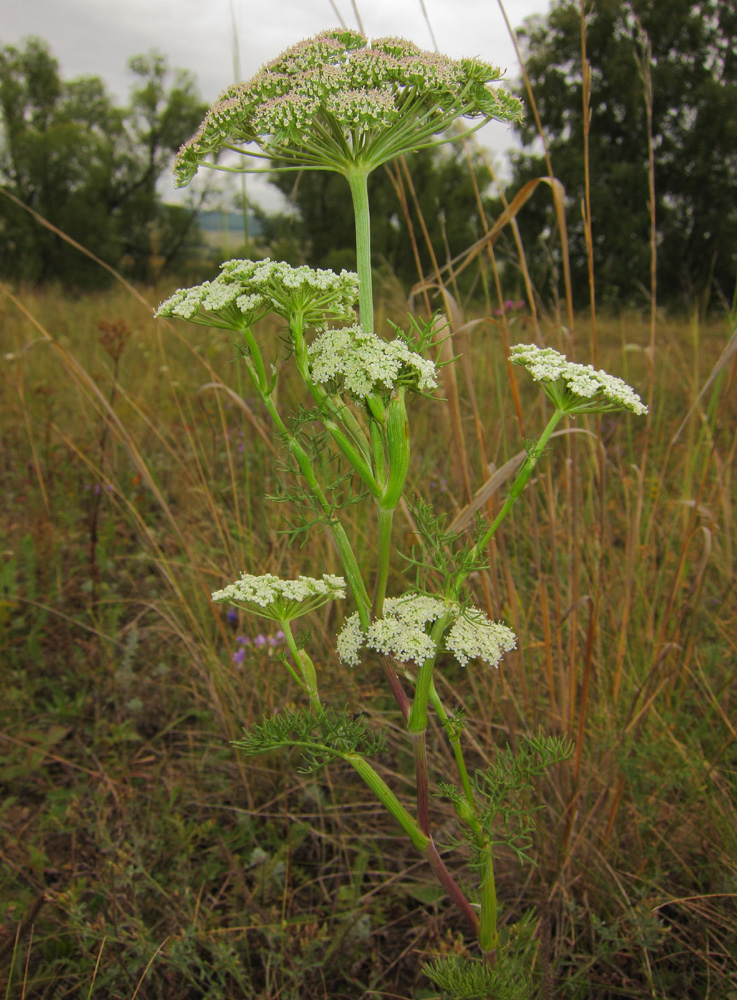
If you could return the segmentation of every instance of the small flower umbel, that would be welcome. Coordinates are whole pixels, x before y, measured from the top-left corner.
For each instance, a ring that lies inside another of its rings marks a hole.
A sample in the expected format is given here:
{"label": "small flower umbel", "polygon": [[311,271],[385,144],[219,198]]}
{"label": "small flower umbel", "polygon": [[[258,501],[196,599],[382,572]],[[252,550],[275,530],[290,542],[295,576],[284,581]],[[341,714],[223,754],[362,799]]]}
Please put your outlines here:
{"label": "small flower umbel", "polygon": [[[565,356],[551,348],[540,348],[535,345],[517,344],[510,348],[510,361],[514,364],[526,368],[542,388],[554,406],[554,410],[540,438],[528,450],[528,454],[500,510],[492,523],[479,539],[471,554],[473,560],[481,558],[486,547],[513,505],[521,495],[558,424],[566,416],[624,411],[642,415],[648,412],[639,395],[624,381],[592,366],[569,362]],[[454,593],[458,593],[468,574],[465,570],[457,574],[453,586]]]}
{"label": "small flower umbel", "polygon": [[647,409],[639,395],[623,380],[591,366],[567,361],[565,356],[551,348],[540,348],[535,345],[516,344],[510,349],[510,362],[526,368],[535,380],[541,383],[543,390],[557,409],[572,415],[584,413],[598,413],[628,410],[638,415],[647,414]]}
{"label": "small flower umbel", "polygon": [[516,636],[506,625],[491,621],[480,609],[453,604],[422,594],[408,593],[396,598],[387,598],[384,602],[384,617],[376,619],[364,633],[356,613],[348,617],[337,640],[337,651],[342,660],[352,666],[358,666],[360,650],[364,647],[394,657],[403,662],[413,662],[421,667],[429,659],[433,659],[442,648],[444,632],[444,646],[464,667],[472,659],[479,659],[491,666],[497,666],[503,655],[516,647]]}
{"label": "small flower umbel", "polygon": [[429,392],[437,387],[435,363],[410,350],[402,339],[386,341],[374,334],[355,326],[327,331],[317,338],[308,348],[309,371],[312,378],[317,383],[335,383],[335,388],[346,393],[355,400],[364,402],[374,392],[405,386],[421,392]]}
{"label": "small flower umbel", "polygon": [[292,632],[290,622],[312,611],[333,599],[344,599],[346,595],[346,583],[342,577],[324,574],[322,579],[301,576],[294,580],[284,580],[272,574],[254,576],[242,573],[239,580],[212,594],[212,600],[216,603],[227,603],[279,623],[296,664],[300,672],[300,677],[285,663],[295,679],[308,694],[313,708],[319,708],[320,704],[314,663],[303,648],[299,648]]}
{"label": "small flower umbel", "polygon": [[349,321],[355,317],[354,309],[359,297],[358,276],[354,272],[343,270],[339,273],[323,269],[315,269],[305,266],[293,267],[284,262],[273,262],[269,258],[256,262],[245,260],[231,260],[222,265],[222,280],[237,284],[244,289],[244,293],[261,296],[275,314],[288,321],[298,318],[305,327],[321,327],[330,321]]}
{"label": "small flower umbel", "polygon": [[358,299],[358,279],[356,273],[344,270],[339,274],[332,271],[299,266],[295,268],[283,262],[274,262],[267,258],[257,262],[246,260],[231,260],[221,264],[221,274],[213,281],[177,291],[159,306],[156,316],[181,318],[202,325],[238,330],[252,326],[270,311],[289,321],[298,316],[303,327],[323,326],[330,321],[350,321],[355,317],[354,308]]}

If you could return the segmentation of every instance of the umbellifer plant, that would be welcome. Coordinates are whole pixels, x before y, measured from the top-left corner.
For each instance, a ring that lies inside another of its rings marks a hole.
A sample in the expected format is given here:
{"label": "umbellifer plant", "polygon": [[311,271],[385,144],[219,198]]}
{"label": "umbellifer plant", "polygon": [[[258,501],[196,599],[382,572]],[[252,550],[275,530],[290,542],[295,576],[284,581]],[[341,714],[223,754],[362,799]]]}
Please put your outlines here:
{"label": "umbellifer plant", "polygon": [[[478,943],[479,958],[436,961],[424,970],[448,995],[456,997],[523,997],[529,994],[530,974],[524,956],[528,931],[522,924],[501,949],[493,860],[499,844],[507,844],[524,862],[533,828],[528,797],[534,778],[572,753],[568,740],[541,735],[519,741],[518,751],[505,750],[485,772],[468,773],[463,750],[464,720],[444,706],[433,679],[439,656],[494,667],[517,643],[512,631],[473,605],[467,585],[469,576],[485,567],[488,544],[527,483],[557,424],[566,415],[616,410],[647,411],[637,395],[620,379],[568,361],[554,350],[521,344],[512,349],[510,361],[527,369],[552,401],[552,417],[529,452],[493,524],[478,520],[471,536],[450,532],[427,500],[414,498],[410,505],[420,545],[408,562],[416,569],[414,587],[388,596],[394,514],[404,497],[411,452],[408,405],[417,395],[432,396],[438,384],[436,327],[415,319],[391,340],[374,331],[368,181],[372,170],[404,153],[450,141],[493,120],[510,121],[521,117],[520,101],[495,86],[500,71],[479,59],[450,60],[393,38],[370,41],[356,31],[332,30],[293,46],[249,81],[230,88],[208,114],[196,135],[181,149],[175,169],[179,185],[187,184],[201,166],[223,170],[251,169],[250,158],[262,158],[283,170],[324,169],[344,175],[351,193],[356,225],[357,274],[316,270],[269,261],[228,261],[214,281],[179,291],[161,305],[157,313],[234,332],[249,377],[282,444],[296,486],[291,497],[303,528],[322,523],[332,537],[345,575],[291,580],[246,575],[215,592],[212,600],[275,620],[283,631],[289,651],[282,660],[307,697],[305,708],[264,719],[234,745],[249,755],[289,746],[301,751],[304,768],[315,769],[337,759],[350,764],[401,827],[465,918]],[[353,603],[335,643],[339,658],[353,667],[378,660],[404,721],[415,763],[416,808],[406,808],[368,759],[384,746],[384,734],[369,730],[362,718],[323,706],[315,664],[290,623],[329,601],[346,598]],[[477,888],[468,894],[449,871],[432,837],[426,735],[431,711],[443,725],[457,764],[457,783],[441,783],[434,792],[451,800],[468,844]],[[276,403],[277,368],[267,363],[258,333],[260,321],[273,313],[286,323],[288,355],[313,399],[315,408],[286,417]],[[360,563],[341,519],[347,503],[373,502],[376,533]],[[332,482],[326,474],[325,449],[338,456],[340,472]],[[225,150],[250,157],[241,166],[217,162]]]}

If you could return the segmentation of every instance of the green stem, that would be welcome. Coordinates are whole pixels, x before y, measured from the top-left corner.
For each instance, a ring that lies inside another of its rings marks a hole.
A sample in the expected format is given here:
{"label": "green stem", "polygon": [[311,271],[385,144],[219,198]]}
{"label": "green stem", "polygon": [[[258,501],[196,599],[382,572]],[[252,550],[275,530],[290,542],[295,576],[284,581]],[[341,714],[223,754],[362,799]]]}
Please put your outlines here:
{"label": "green stem", "polygon": [[452,724],[433,682],[430,688],[429,699],[433,706],[444,727],[453,751],[459,775],[466,799],[474,814],[476,813],[476,803],[466,765],[459,734],[453,730]]}
{"label": "green stem", "polygon": [[493,962],[494,954],[499,944],[498,923],[498,911],[492,853],[492,847],[488,845],[485,852],[485,862],[481,877],[481,915],[478,938],[480,947],[485,957]]}
{"label": "green stem", "polygon": [[382,486],[382,493],[386,484],[387,472],[387,458],[385,448],[384,425],[384,419],[380,420],[367,408],[369,423],[370,440],[373,465],[377,481]]}
{"label": "green stem", "polygon": [[300,650],[296,644],[289,621],[285,620],[279,622],[284,633],[289,648],[302,677],[303,685],[309,696],[313,709],[319,709],[321,705],[317,687],[317,677],[315,667],[313,662],[305,650]]}
{"label": "green stem", "polygon": [[343,758],[352,765],[362,779],[396,820],[408,836],[415,847],[420,853],[424,854],[431,843],[430,837],[421,831],[417,823],[399,801],[396,796],[365,758],[356,753],[346,753]]}
{"label": "green stem", "polygon": [[[540,438],[530,451],[507,495],[505,502],[491,525],[479,540],[472,553],[469,562],[477,562],[482,558],[484,550],[491,540],[500,525],[522,493],[555,428],[562,418],[566,415],[565,411],[556,409],[550,419]],[[451,588],[451,596],[456,600],[469,571],[462,571],[454,578]]]}
{"label": "green stem", "polygon": [[375,618],[383,617],[383,604],[385,598],[390,565],[391,549],[391,539],[394,509],[385,509],[377,505],[378,531],[378,558],[377,575],[373,606]]}
{"label": "green stem", "polygon": [[376,497],[381,495],[383,483],[378,482],[371,468],[371,453],[362,428],[343,400],[328,393],[311,379],[304,335],[304,326],[301,315],[291,317],[290,326],[295,352],[297,367],[303,380],[309,389],[320,410],[320,420],[370,492]]}
{"label": "green stem", "polygon": [[449,897],[465,916],[477,937],[479,932],[478,917],[445,865],[431,838],[422,831],[417,823],[399,801],[391,790],[368,762],[356,753],[340,754],[345,760],[351,764],[368,786],[396,820],[408,836],[415,847],[426,859]]}
{"label": "green stem", "polygon": [[421,830],[429,837],[429,785],[426,746],[426,730],[418,733],[411,733],[411,739],[415,764],[417,811],[417,819]]}
{"label": "green stem", "polygon": [[[285,439],[289,450],[294,457],[302,474],[312,491],[323,511],[340,556],[346,578],[355,598],[363,631],[369,628],[371,604],[356,557],[344,528],[334,515],[333,509],[321,488],[317,480],[309,457],[295,436],[291,434],[283,421],[269,392],[262,387],[251,358],[247,358],[247,367],[252,380],[277,430]],[[252,360],[261,359],[257,347]]]}
{"label": "green stem", "polygon": [[[416,682],[415,693],[408,722],[408,729],[411,734],[423,732],[427,729],[428,721],[427,708],[433,677],[436,654],[425,660],[419,670]],[[436,648],[446,628],[451,620],[451,614],[445,614],[434,623],[430,635],[435,644]]]}
{"label": "green stem", "polygon": [[359,303],[361,326],[363,331],[372,333],[374,328],[371,253],[370,216],[368,192],[368,169],[355,167],[345,174],[350,187],[353,202],[356,236],[357,271],[359,279]]}

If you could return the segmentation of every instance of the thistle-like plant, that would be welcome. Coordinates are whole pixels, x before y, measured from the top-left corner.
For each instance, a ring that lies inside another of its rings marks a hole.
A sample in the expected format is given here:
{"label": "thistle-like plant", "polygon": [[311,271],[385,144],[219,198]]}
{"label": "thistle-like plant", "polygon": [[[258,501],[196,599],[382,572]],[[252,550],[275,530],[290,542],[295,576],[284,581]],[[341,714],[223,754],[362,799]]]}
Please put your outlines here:
{"label": "thistle-like plant", "polygon": [[[297,484],[278,498],[291,501],[297,520],[293,535],[320,522],[333,540],[345,575],[291,580],[245,574],[214,593],[212,599],[278,621],[289,647],[282,660],[310,701],[306,710],[282,714],[253,727],[235,746],[249,755],[292,746],[310,770],[337,759],[351,765],[405,832],[465,918],[479,945],[477,963],[441,962],[428,967],[428,975],[453,997],[526,997],[529,981],[522,931],[508,935],[518,944],[499,954],[500,940],[494,861],[496,846],[503,842],[525,861],[533,830],[532,779],[572,754],[569,742],[542,736],[520,741],[518,752],[503,751],[484,773],[469,774],[463,750],[464,719],[446,710],[434,682],[435,671],[448,659],[494,668],[517,641],[512,631],[473,606],[467,578],[485,567],[489,542],[524,489],[557,424],[564,416],[619,410],[647,412],[635,392],[618,379],[533,345],[516,345],[510,360],[528,369],[554,405],[550,421],[529,453],[492,524],[478,521],[471,537],[458,536],[425,498],[413,499],[419,546],[404,555],[406,569],[415,571],[415,586],[396,596],[387,596],[394,512],[404,498],[411,453],[408,406],[416,395],[432,396],[437,385],[435,324],[412,318],[409,331],[387,338],[374,331],[367,179],[372,169],[408,151],[451,140],[450,126],[464,118],[470,131],[493,119],[512,121],[521,115],[520,101],[494,86],[499,71],[479,60],[453,60],[424,52],[402,39],[369,41],[356,31],[334,30],[293,46],[250,81],[227,90],[179,155],[175,175],[185,185],[201,166],[234,170],[217,158],[228,151],[264,159],[281,169],[321,169],[342,173],[349,183],[356,221],[357,273],[317,271],[269,261],[228,261],[214,281],[177,292],[159,308],[159,314],[228,330],[237,336],[243,363],[287,457],[284,464]],[[362,720],[324,708],[320,700],[318,670],[289,623],[331,600],[353,601],[336,640],[337,655],[355,670],[379,661],[404,722],[414,758],[417,804],[411,813],[366,758],[383,748],[383,733],[368,732]],[[449,871],[432,837],[426,735],[431,712],[443,725],[456,762],[457,780],[440,783],[437,791],[451,801],[470,844],[478,888],[467,895]],[[315,408],[284,416],[274,393],[280,369],[267,364],[260,336],[261,321],[271,312],[287,323],[288,357],[312,397]],[[374,503],[377,536],[366,545],[375,565],[365,578],[342,518],[348,504]]]}

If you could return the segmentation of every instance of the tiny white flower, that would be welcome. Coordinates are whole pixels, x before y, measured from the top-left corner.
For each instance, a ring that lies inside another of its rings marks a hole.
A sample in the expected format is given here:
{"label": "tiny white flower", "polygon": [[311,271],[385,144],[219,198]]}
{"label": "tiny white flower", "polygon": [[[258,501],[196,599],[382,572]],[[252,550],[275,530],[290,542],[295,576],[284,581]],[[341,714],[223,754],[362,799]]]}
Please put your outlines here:
{"label": "tiny white flower", "polygon": [[343,599],[346,595],[344,578],[324,573],[322,579],[301,576],[294,580],[284,580],[272,574],[257,576],[242,573],[240,579],[211,595],[214,602],[234,604],[260,616],[279,621],[290,621],[301,616],[333,599]]}
{"label": "tiny white flower", "polygon": [[427,659],[436,655],[438,648],[430,633],[433,623],[445,615],[455,619],[445,637],[445,647],[464,666],[472,659],[480,659],[492,666],[497,666],[503,654],[515,648],[516,638],[513,632],[503,624],[491,621],[483,612],[475,608],[462,609],[459,605],[421,594],[408,593],[397,598],[387,598],[384,603],[383,617],[373,621],[365,632],[361,628],[358,614],[353,614],[346,620],[337,640],[337,651],[341,660],[351,666],[357,666],[360,661],[360,652],[363,647],[394,657],[401,662],[413,662],[420,666]]}
{"label": "tiny white flower", "polygon": [[354,326],[324,332],[308,348],[311,377],[317,382],[341,381],[344,391],[358,400],[364,399],[373,392],[383,389],[389,391],[397,385],[404,385],[422,392],[431,390],[437,387],[435,364],[411,351],[401,339],[386,342],[375,334]]}
{"label": "tiny white flower", "polygon": [[445,637],[446,648],[453,653],[460,664],[464,666],[472,659],[480,659],[492,666],[497,666],[504,653],[516,648],[516,637],[512,630],[501,623],[491,621],[484,613],[477,609],[468,609],[466,614],[458,618]]}
{"label": "tiny white flower", "polygon": [[336,648],[340,659],[345,663],[354,667],[359,665],[360,661],[359,653],[365,642],[365,635],[361,629],[359,614],[355,612],[346,619],[336,641]]}
{"label": "tiny white flower", "polygon": [[556,407],[570,413],[590,413],[623,410],[628,410],[639,415],[647,413],[647,408],[637,393],[624,381],[592,366],[569,362],[565,356],[551,348],[540,348],[535,345],[516,344],[510,350],[510,361],[527,369],[536,381],[541,382],[544,390]]}

